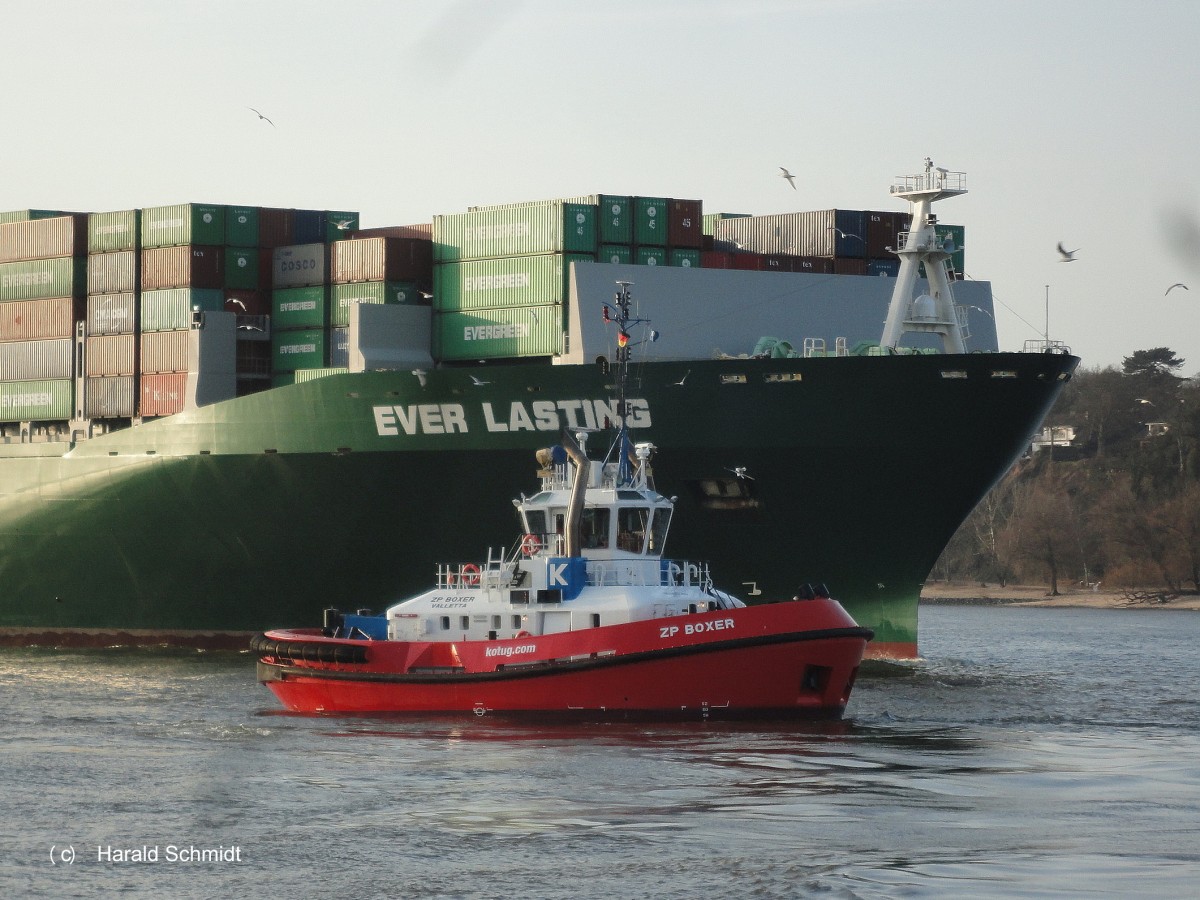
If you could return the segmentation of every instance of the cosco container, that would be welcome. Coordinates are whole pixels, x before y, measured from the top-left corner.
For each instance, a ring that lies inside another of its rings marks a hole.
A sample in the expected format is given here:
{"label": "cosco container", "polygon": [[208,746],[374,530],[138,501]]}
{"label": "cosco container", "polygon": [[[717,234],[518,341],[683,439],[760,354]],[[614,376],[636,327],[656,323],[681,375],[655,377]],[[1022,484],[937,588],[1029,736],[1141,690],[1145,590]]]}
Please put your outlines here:
{"label": "cosco container", "polygon": [[0,381],[47,380],[73,377],[74,339],[56,339],[52,340],[20,341],[0,343]]}
{"label": "cosco container", "polygon": [[138,364],[138,371],[143,374],[176,373],[187,372],[189,368],[189,351],[190,329],[177,331],[143,332],[140,337],[140,354]]}
{"label": "cosco container", "polygon": [[70,419],[73,415],[73,381],[68,379],[0,382],[0,420],[8,422],[57,420]]}
{"label": "cosco container", "polygon": [[510,307],[544,306],[564,303],[569,294],[570,263],[577,261],[594,261],[594,257],[587,254],[549,254],[534,256],[519,256],[445,263],[436,265],[433,302],[436,310],[443,312]]}
{"label": "cosco container", "polygon": [[260,252],[257,248],[228,247],[224,249],[224,287],[228,288],[252,290],[267,288],[266,272],[260,272]]}
{"label": "cosco container", "polygon": [[162,331],[172,331],[191,328],[195,311],[220,311],[225,309],[225,292],[216,289],[176,288],[147,291],[142,292],[140,306],[140,328],[143,332]]}
{"label": "cosco container", "polygon": [[223,260],[223,247],[215,246],[181,245],[143,250],[141,258],[141,288],[145,291],[176,287],[223,288],[224,271]]}
{"label": "cosco container", "polygon": [[324,243],[308,243],[275,248],[272,255],[271,284],[275,289],[302,286],[326,284],[328,272],[329,246]]}
{"label": "cosco container", "polygon": [[89,294],[131,292],[138,290],[139,261],[137,252],[132,250],[90,254],[87,259],[87,290]]}
{"label": "cosco container", "polygon": [[129,418],[136,415],[136,378],[132,375],[105,377],[89,377],[84,380],[84,415],[89,418]]}
{"label": "cosco container", "polygon": [[864,258],[866,251],[866,215],[864,211],[831,209],[827,210],[723,219],[715,223],[716,249],[730,250],[736,247],[755,253],[780,253],[804,256]]}
{"label": "cosco container", "polygon": [[669,201],[665,198],[635,197],[633,201],[634,211],[634,244],[641,245],[666,246],[668,242]]}
{"label": "cosco container", "polygon": [[325,285],[313,285],[305,287],[278,289],[273,292],[271,305],[272,325],[273,331],[302,328],[323,328],[329,323],[329,287]]}
{"label": "cosco container", "polygon": [[139,249],[140,209],[88,214],[88,252],[94,254]]}
{"label": "cosco container", "polygon": [[631,246],[623,244],[603,244],[599,247],[596,258],[598,262],[614,264],[633,264],[633,250]]}
{"label": "cosco container", "polygon": [[596,208],[591,205],[555,202],[482,210],[459,214],[436,216],[433,225],[433,259],[435,263],[510,256],[570,252],[594,253],[597,245]]}
{"label": "cosco container", "polygon": [[0,341],[14,341],[49,340],[73,337],[75,299],[67,297],[0,302]]}
{"label": "cosco container", "polygon": [[557,355],[562,352],[563,336],[562,306],[544,306],[540,307],[512,307],[456,312],[434,313],[434,342],[438,358],[448,361]]}
{"label": "cosco container", "polygon": [[180,204],[143,209],[141,217],[141,245],[143,249],[187,245],[205,245],[220,246],[225,243],[225,223],[226,207],[218,205]]}
{"label": "cosco container", "polygon": [[140,378],[139,395],[139,416],[161,416],[172,415],[183,410],[186,395],[187,373],[159,373],[157,374],[145,374]]}
{"label": "cosco container", "polygon": [[136,371],[136,360],[137,338],[133,333],[90,336],[85,341],[84,373],[89,377],[114,376],[132,376]]}
{"label": "cosco container", "polygon": [[85,255],[87,251],[87,216],[83,214],[73,215],[0,224],[0,262],[9,262]]}
{"label": "cosco container", "polygon": [[86,302],[86,334],[91,335],[135,333],[137,326],[138,295],[132,292],[127,293],[88,295]]}
{"label": "cosco container", "polygon": [[7,263],[0,264],[0,300],[33,299],[68,296],[81,297],[86,294],[86,258],[59,258]]}
{"label": "cosco container", "polygon": [[377,282],[331,285],[330,290],[330,325],[339,327],[349,325],[350,309],[357,304],[397,304],[418,305],[426,302],[413,282]]}
{"label": "cosco container", "polygon": [[675,248],[700,249],[703,243],[704,234],[703,230],[702,201],[694,200],[670,199],[668,207],[668,245]]}
{"label": "cosco container", "polygon": [[335,241],[330,246],[330,280],[335,283],[345,283],[375,281],[410,281],[428,284],[431,276],[432,260],[432,244],[429,240],[376,237]]}
{"label": "cosco container", "polygon": [[328,333],[325,329],[313,329],[281,332],[275,330],[272,335],[272,369],[277,372],[291,372],[298,369],[313,368],[322,368],[328,364],[327,348]]}

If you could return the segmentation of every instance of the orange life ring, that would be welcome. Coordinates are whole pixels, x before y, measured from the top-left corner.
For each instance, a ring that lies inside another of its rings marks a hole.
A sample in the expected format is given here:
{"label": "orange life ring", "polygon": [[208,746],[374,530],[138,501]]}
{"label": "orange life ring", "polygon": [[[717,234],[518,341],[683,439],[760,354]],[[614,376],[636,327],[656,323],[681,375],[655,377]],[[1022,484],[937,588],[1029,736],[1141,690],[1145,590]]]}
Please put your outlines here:
{"label": "orange life ring", "polygon": [[536,553],[540,548],[540,541],[537,535],[529,533],[524,535],[521,542],[521,550],[524,556],[530,557]]}
{"label": "orange life ring", "polygon": [[517,638],[526,638],[531,636],[528,631],[523,630],[518,632],[515,636]]}
{"label": "orange life ring", "polygon": [[462,584],[468,586],[477,586],[480,582],[480,568],[474,564],[466,564],[461,567],[460,579]]}

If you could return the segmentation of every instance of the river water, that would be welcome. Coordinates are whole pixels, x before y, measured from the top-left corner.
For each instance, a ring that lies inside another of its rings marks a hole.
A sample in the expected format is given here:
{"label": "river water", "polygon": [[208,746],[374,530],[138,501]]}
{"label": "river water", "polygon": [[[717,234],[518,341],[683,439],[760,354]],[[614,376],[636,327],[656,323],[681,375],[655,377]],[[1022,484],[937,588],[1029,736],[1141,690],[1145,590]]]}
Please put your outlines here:
{"label": "river water", "polygon": [[281,714],[270,692],[257,683],[250,655],[136,651],[0,650],[0,682],[6,712],[0,731],[0,896],[341,897],[928,897],[1181,896],[1194,894],[1200,869],[1200,614],[1194,612],[937,606],[921,608],[923,662],[871,666],[861,675],[844,721],[813,725],[748,724],[538,726],[493,720],[308,718]]}

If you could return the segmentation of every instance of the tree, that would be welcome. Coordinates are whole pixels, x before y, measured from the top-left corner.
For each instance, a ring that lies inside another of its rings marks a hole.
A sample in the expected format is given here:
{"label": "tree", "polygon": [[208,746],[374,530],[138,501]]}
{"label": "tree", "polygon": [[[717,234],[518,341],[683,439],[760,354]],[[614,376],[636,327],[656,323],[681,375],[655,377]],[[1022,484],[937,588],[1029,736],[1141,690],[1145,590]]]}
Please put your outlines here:
{"label": "tree", "polygon": [[1072,500],[1050,467],[1037,479],[1021,485],[1014,491],[1014,506],[1012,519],[1005,529],[1000,546],[1014,557],[1025,561],[1042,570],[1049,583],[1051,596],[1059,596],[1059,579],[1066,566],[1080,562],[1078,524],[1075,520]]}
{"label": "tree", "polygon": [[1175,372],[1184,365],[1186,359],[1178,358],[1174,352],[1164,346],[1147,350],[1140,350],[1123,359],[1123,374],[1135,377],[1144,377],[1154,380],[1159,380],[1176,378]]}

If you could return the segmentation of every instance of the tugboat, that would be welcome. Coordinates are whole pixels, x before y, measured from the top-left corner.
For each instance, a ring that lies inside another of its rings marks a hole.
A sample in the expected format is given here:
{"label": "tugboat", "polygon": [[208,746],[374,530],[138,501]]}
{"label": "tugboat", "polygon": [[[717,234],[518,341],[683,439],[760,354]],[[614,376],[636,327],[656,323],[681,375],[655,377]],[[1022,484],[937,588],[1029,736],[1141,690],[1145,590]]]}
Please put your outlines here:
{"label": "tugboat", "polygon": [[604,460],[591,460],[586,453],[587,430],[563,430],[561,444],[537,452],[541,490],[515,501],[522,532],[507,551],[489,551],[483,561],[439,566],[434,588],[390,606],[382,615],[326,609],[323,628],[266,631],[252,640],[260,679],[290,711],[313,714],[530,714],[599,719],[839,718],[845,710],[871,631],[858,625],[822,585],[804,585],[788,601],[750,605],[716,587],[707,565],[663,555],[675,502],[654,490],[652,443],[632,443],[626,424],[625,386],[630,358],[630,327],[649,323],[630,317],[629,282],[621,282],[612,308],[604,307],[604,320],[617,327],[615,437]]}

